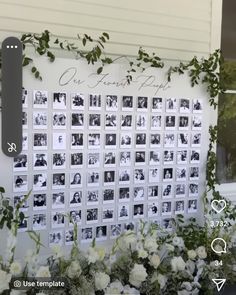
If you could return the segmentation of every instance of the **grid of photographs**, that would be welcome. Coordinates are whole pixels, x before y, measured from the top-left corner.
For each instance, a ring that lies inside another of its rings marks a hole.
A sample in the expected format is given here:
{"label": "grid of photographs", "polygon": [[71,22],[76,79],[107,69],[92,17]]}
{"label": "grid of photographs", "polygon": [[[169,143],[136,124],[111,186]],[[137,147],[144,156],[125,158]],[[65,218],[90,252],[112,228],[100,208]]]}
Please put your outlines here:
{"label": "grid of photographs", "polygon": [[160,224],[167,229],[172,229],[171,219],[178,214],[191,215],[198,213],[199,186],[202,180],[201,175],[204,168],[201,151],[203,123],[203,103],[202,99],[105,95],[90,93],[51,92],[44,90],[24,90],[22,98],[23,110],[22,122],[23,126],[23,149],[21,154],[14,159],[13,164],[14,178],[13,182],[14,202],[15,207],[32,188],[31,196],[23,205],[22,210],[26,211],[29,218],[25,219],[20,226],[21,232],[28,229],[49,231],[49,245],[58,244],[70,245],[73,241],[73,223],[79,224],[79,242],[88,242],[95,238],[99,241],[115,238],[124,231],[135,227],[139,219],[149,220]]}

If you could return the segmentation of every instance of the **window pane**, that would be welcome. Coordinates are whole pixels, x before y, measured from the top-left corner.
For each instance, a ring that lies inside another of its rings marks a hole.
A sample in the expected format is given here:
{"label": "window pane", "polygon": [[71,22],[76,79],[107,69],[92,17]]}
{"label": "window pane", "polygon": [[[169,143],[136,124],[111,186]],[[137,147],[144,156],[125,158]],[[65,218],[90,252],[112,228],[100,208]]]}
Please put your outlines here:
{"label": "window pane", "polygon": [[236,182],[236,94],[224,94],[219,97],[219,103],[218,132],[218,139],[219,141],[217,147],[217,177],[219,182],[221,183]]}

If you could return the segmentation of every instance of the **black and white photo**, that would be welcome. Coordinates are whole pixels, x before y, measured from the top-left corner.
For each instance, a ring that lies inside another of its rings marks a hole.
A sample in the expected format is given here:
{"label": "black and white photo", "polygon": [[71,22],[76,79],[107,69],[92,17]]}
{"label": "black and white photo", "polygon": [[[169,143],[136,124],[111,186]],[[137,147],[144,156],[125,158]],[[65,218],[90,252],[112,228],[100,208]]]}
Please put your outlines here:
{"label": "black and white photo", "polygon": [[163,99],[160,97],[153,97],[152,100],[152,112],[162,112],[163,106]]}
{"label": "black and white photo", "polygon": [[132,142],[132,134],[130,133],[121,133],[120,136],[120,147],[123,148],[131,148]]}
{"label": "black and white photo", "polygon": [[28,220],[29,222],[28,216],[25,216],[24,219],[19,222],[18,227],[18,232],[24,232],[28,230]]}
{"label": "black and white photo", "polygon": [[134,191],[133,193],[135,203],[137,201],[144,201],[145,195],[145,190],[143,186],[141,187],[134,187]]}
{"label": "black and white photo", "polygon": [[105,147],[108,148],[112,148],[116,147],[116,140],[117,134],[113,133],[108,133],[110,134],[105,134]]}
{"label": "black and white photo", "polygon": [[72,113],[71,116],[71,128],[74,129],[83,129],[84,127],[84,114],[80,113]]}
{"label": "black and white photo", "polygon": [[47,108],[48,106],[48,92],[46,91],[34,90],[33,93],[33,104],[34,108]]}
{"label": "black and white photo", "polygon": [[200,147],[201,143],[201,133],[196,133],[194,134],[193,132],[191,140],[191,146],[194,147]]}
{"label": "black and white photo", "polygon": [[153,148],[160,147],[161,145],[161,134],[157,133],[153,134],[150,134],[150,147]]}
{"label": "black and white photo", "polygon": [[151,118],[151,130],[161,130],[162,126],[162,116],[158,115],[152,115]]}
{"label": "black and white photo", "polygon": [[53,129],[66,129],[66,113],[62,112],[53,112],[53,118],[52,116],[53,125]]}
{"label": "black and white photo", "polygon": [[46,150],[47,148],[47,134],[45,133],[34,133],[33,138],[33,149],[36,150]]}
{"label": "black and white photo", "polygon": [[19,192],[28,191],[28,180],[27,175],[14,175],[13,187],[13,191],[15,192]]}
{"label": "black and white photo", "polygon": [[164,147],[175,147],[175,134],[173,133],[165,133],[164,138]]}
{"label": "black and white photo", "polygon": [[123,151],[125,152],[120,152],[120,166],[130,166],[131,164],[131,152],[127,151]]}
{"label": "black and white photo", "polygon": [[64,227],[65,225],[65,212],[61,211],[54,211],[56,212],[51,212],[51,227],[53,228],[57,228]]}
{"label": "black and white photo", "polygon": [[176,183],[175,194],[177,198],[184,197],[185,197],[186,193],[186,185],[184,184],[177,184]]}
{"label": "black and white photo", "polygon": [[122,184],[129,184],[130,182],[130,169],[119,169],[119,183]]}
{"label": "black and white photo", "polygon": [[96,240],[98,241],[102,241],[107,239],[107,226],[99,226],[97,227],[96,228]]}
{"label": "black and white photo", "polygon": [[176,126],[176,117],[174,116],[166,116],[165,119],[165,129],[168,130],[174,130]]}
{"label": "black and white photo", "polygon": [[52,188],[54,189],[58,189],[65,188],[66,181],[65,178],[65,173],[54,173],[52,176]]}
{"label": "black and white photo", "polygon": [[18,156],[14,157],[13,167],[13,171],[27,171],[28,165],[28,158],[26,154],[19,154]]}
{"label": "black and white photo", "polygon": [[82,202],[82,191],[71,191],[70,194],[70,207],[76,207],[81,206]]}
{"label": "black and white photo", "polygon": [[117,115],[113,113],[108,113],[110,114],[106,114],[105,117],[105,129],[109,130],[113,130],[117,128]]}
{"label": "black and white photo", "polygon": [[190,100],[188,99],[183,99],[185,98],[181,99],[180,100],[180,113],[189,113],[190,111]]}
{"label": "black and white photo", "polygon": [[102,217],[102,221],[105,222],[113,222],[114,220],[114,208],[103,208]]}
{"label": "black and white photo", "polygon": [[28,150],[28,134],[24,133],[23,132],[22,139],[22,149],[23,151]]}
{"label": "black and white photo", "polygon": [[115,192],[114,189],[104,189],[103,194],[103,203],[114,203]]}
{"label": "black and white photo", "polygon": [[107,185],[114,185],[115,183],[115,171],[104,171],[104,183],[105,187]]}
{"label": "black and white photo", "polygon": [[189,170],[189,179],[192,180],[198,180],[199,178],[199,167],[190,167]]}
{"label": "black and white photo", "polygon": [[129,204],[120,204],[118,207],[118,220],[125,220],[129,219]]}
{"label": "black and white photo", "polygon": [[66,149],[66,133],[53,133],[53,143],[52,145],[54,150],[57,150]]}
{"label": "black and white photo", "polygon": [[100,176],[98,171],[89,171],[87,174],[87,185],[90,186],[99,186],[99,182],[100,178],[99,176]]}
{"label": "black and white photo", "polygon": [[147,115],[145,114],[137,114],[136,117],[136,130],[146,130],[147,128]]}
{"label": "black and white photo", "polygon": [[23,88],[22,91],[22,108],[24,108],[28,107],[28,90],[27,90]]}
{"label": "black and white photo", "polygon": [[191,150],[190,155],[190,163],[192,164],[196,163],[200,163],[200,150]]}
{"label": "black and white photo", "polygon": [[90,94],[89,97],[89,110],[101,110],[101,95],[95,94]]}
{"label": "black and white photo", "polygon": [[154,151],[150,151],[149,161],[149,165],[159,165],[160,163],[160,156],[161,158],[160,152]]}
{"label": "black and white photo", "polygon": [[133,222],[127,222],[129,223],[124,223],[124,230],[125,232],[130,231],[134,231],[136,227],[135,228],[135,223]]}
{"label": "black and white photo", "polygon": [[148,189],[148,199],[150,199],[157,198],[158,196],[159,189],[157,185],[153,186],[149,186]]}
{"label": "black and white photo", "polygon": [[28,115],[26,111],[23,111],[22,114],[22,125],[23,129],[27,129],[28,127]]}
{"label": "black and white photo", "polygon": [[189,143],[189,134],[187,133],[179,133],[178,136],[178,147],[187,147]]}
{"label": "black and white photo", "polygon": [[72,245],[74,242],[74,233],[73,229],[69,229],[65,231],[65,245]]}
{"label": "black and white photo", "polygon": [[33,112],[33,128],[36,129],[47,129],[47,113],[43,111],[39,111],[37,112]]}
{"label": "black and white photo", "polygon": [[144,204],[135,204],[133,207],[133,214],[134,218],[143,218],[144,216]]}
{"label": "black and white photo", "polygon": [[88,135],[88,148],[99,149],[100,149],[101,140],[100,138],[100,134],[98,133],[91,133],[89,134]]}
{"label": "black and white photo", "polygon": [[75,224],[81,224],[81,210],[71,210],[69,214],[69,226],[73,226]]}
{"label": "black and white photo", "polygon": [[47,155],[46,153],[34,153],[33,158],[33,166],[34,170],[44,170],[48,168],[48,164]]}
{"label": "black and white photo", "polygon": [[176,181],[186,181],[187,179],[187,168],[185,167],[177,167],[176,170]]}
{"label": "black and white photo", "polygon": [[180,116],[179,119],[179,130],[188,130],[189,128],[189,117],[187,116]]}
{"label": "black and white photo", "polygon": [[52,209],[57,209],[66,207],[65,206],[65,193],[63,192],[54,192],[52,195]]}
{"label": "black and white photo", "polygon": [[100,166],[100,153],[88,153],[87,158],[87,162],[88,168],[96,168]]}
{"label": "black and white photo", "polygon": [[170,205],[172,205],[170,201],[166,202],[162,202],[162,210],[161,208],[162,215],[171,215],[172,210],[172,206]]}
{"label": "black and white photo", "polygon": [[46,190],[47,188],[47,174],[45,173],[41,173],[33,175],[33,188],[35,191],[40,190]]}
{"label": "black and white photo", "polygon": [[192,130],[201,130],[202,128],[202,116],[200,116],[196,115],[192,117]]}
{"label": "black and white photo", "polygon": [[106,98],[106,111],[117,111],[118,109],[118,100],[116,95],[107,95]]}
{"label": "black and white photo", "polygon": [[193,99],[193,113],[202,113],[203,109],[203,103],[202,99]]}
{"label": "black and white photo", "polygon": [[154,183],[159,182],[159,168],[149,168],[149,183]]}
{"label": "black and white photo", "polygon": [[71,149],[82,149],[83,147],[84,140],[84,136],[83,133],[72,133],[71,136]]}
{"label": "black and white photo", "polygon": [[198,196],[199,190],[198,183],[190,183],[189,186],[189,196]]}
{"label": "black and white photo", "polygon": [[104,157],[104,167],[115,167],[116,161],[116,153],[114,152],[105,152]]}
{"label": "black and white photo", "polygon": [[47,208],[47,204],[46,200],[47,200],[46,194],[34,194],[33,197],[33,210],[45,210]]}
{"label": "black and white photo", "polygon": [[19,205],[19,210],[22,211],[27,211],[29,207],[28,203],[28,199],[27,199],[26,195],[14,195],[13,201],[15,210]]}
{"label": "black and white photo", "polygon": [[178,150],[177,153],[177,164],[187,164],[188,160],[188,151],[186,150]]}
{"label": "black and white photo", "polygon": [[178,107],[177,103],[177,99],[175,98],[167,98],[166,101],[166,112],[177,112]]}
{"label": "black and white photo", "polygon": [[136,151],[135,154],[135,165],[145,165],[146,158],[146,154],[145,151]]}
{"label": "black and white photo", "polygon": [[148,217],[154,217],[158,216],[158,202],[152,202],[154,203],[149,203],[148,206]]}
{"label": "black and white photo", "polygon": [[163,171],[163,180],[164,182],[168,181],[173,180],[173,168],[164,168]]}
{"label": "black and white photo", "polygon": [[94,237],[93,236],[93,231],[92,227],[87,227],[89,228],[82,228],[81,236],[82,242],[90,242],[92,241]]}
{"label": "black and white photo", "polygon": [[184,201],[182,200],[180,201],[176,201],[175,204],[175,214],[183,214],[184,212]]}
{"label": "black and white photo", "polygon": [[122,111],[132,111],[133,109],[133,97],[131,96],[123,96],[122,99]]}
{"label": "black and white photo", "polygon": [[143,148],[141,147],[145,148],[146,146],[146,133],[137,133],[135,136],[135,140],[136,148]]}
{"label": "black and white photo", "polygon": [[78,93],[72,93],[71,96],[71,108],[74,110],[84,110],[85,108],[85,99],[84,94]]}
{"label": "black and white photo", "polygon": [[145,181],[145,169],[141,168],[139,169],[135,169],[134,172],[134,183],[138,184],[140,183],[144,183]]}
{"label": "black and white photo", "polygon": [[163,184],[162,189],[162,195],[163,199],[170,198],[171,198],[173,193],[173,189],[171,184]]}
{"label": "black and white photo", "polygon": [[89,119],[88,121],[89,125],[89,129],[93,129],[96,130],[101,129],[101,115],[99,114],[89,114]]}
{"label": "black and white photo", "polygon": [[98,208],[90,208],[92,209],[87,209],[86,214],[86,220],[88,224],[91,223],[97,223],[98,221]]}
{"label": "black and white photo", "polygon": [[33,221],[32,226],[33,230],[45,230],[47,227],[46,219],[46,215],[45,213],[41,213],[39,214],[34,214],[33,217]]}
{"label": "black and white photo", "polygon": [[81,173],[77,172],[75,173],[70,173],[70,187],[82,187],[82,178]]}
{"label": "black and white photo", "polygon": [[66,165],[66,154],[64,153],[54,153],[52,156],[53,169],[65,169]]}
{"label": "black and white photo", "polygon": [[163,164],[165,165],[169,165],[174,163],[174,151],[172,150],[164,150],[163,155]]}
{"label": "black and white photo", "polygon": [[133,118],[132,115],[121,115],[121,123],[120,121],[121,129],[124,130],[128,130],[132,129],[132,122]]}
{"label": "black and white photo", "polygon": [[53,95],[53,108],[56,109],[66,109],[66,105],[67,101],[66,100],[66,93],[62,92],[54,92]]}
{"label": "black and white photo", "polygon": [[189,200],[188,203],[188,213],[196,213],[197,211],[197,200],[196,199],[194,200]]}
{"label": "black and white photo", "polygon": [[164,219],[162,221],[162,225],[164,229],[168,231],[172,231],[173,229],[173,219],[169,218]]}
{"label": "black and white photo", "polygon": [[79,152],[77,153],[71,153],[71,168],[81,168],[83,165],[83,153]]}
{"label": "black and white photo", "polygon": [[116,225],[111,225],[110,228],[110,236],[111,240],[113,238],[117,238],[119,235],[120,237],[120,235],[122,231],[121,224],[114,224]]}
{"label": "black and white photo", "polygon": [[137,110],[143,112],[147,111],[148,107],[148,97],[144,97],[140,96],[137,98]]}
{"label": "black and white photo", "polygon": [[119,202],[125,202],[129,201],[130,197],[130,191],[129,187],[122,187],[124,188],[119,188]]}

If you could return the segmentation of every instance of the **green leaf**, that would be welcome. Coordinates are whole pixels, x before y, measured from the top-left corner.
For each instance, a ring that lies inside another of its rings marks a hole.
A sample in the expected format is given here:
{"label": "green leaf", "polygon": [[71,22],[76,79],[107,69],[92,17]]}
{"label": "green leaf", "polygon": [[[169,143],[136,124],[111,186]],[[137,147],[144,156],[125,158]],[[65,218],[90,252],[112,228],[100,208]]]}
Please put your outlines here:
{"label": "green leaf", "polygon": [[97,73],[98,75],[102,73],[103,69],[103,67],[99,67],[97,70]]}
{"label": "green leaf", "polygon": [[103,37],[104,35],[107,39],[108,41],[109,39],[110,38],[108,33],[104,32],[103,33]]}
{"label": "green leaf", "polygon": [[2,187],[0,187],[0,193],[5,193],[5,189]]}

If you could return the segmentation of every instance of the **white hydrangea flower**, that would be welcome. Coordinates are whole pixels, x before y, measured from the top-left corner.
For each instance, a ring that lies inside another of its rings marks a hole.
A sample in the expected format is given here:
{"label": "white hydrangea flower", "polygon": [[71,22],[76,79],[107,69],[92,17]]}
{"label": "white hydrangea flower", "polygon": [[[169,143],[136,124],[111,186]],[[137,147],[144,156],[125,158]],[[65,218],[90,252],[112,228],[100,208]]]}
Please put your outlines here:
{"label": "white hydrangea flower", "polygon": [[127,251],[128,249],[135,250],[136,245],[137,243],[137,239],[134,233],[130,230],[128,230],[124,236],[122,238],[118,239],[118,247],[123,251]]}
{"label": "white hydrangea flower", "polygon": [[19,275],[21,272],[22,268],[20,263],[18,262],[13,262],[10,266],[10,273],[13,275]]}
{"label": "white hydrangea flower", "polygon": [[34,276],[41,278],[47,278],[51,277],[50,270],[49,272],[49,267],[47,266],[41,266],[36,273],[36,275]]}
{"label": "white hydrangea flower", "polygon": [[102,290],[106,289],[108,285],[110,282],[110,278],[106,273],[102,272],[97,272],[95,275],[95,286],[96,290]]}
{"label": "white hydrangea flower", "polygon": [[9,290],[9,283],[11,280],[11,276],[12,278],[11,274],[9,274],[6,272],[0,269],[0,294],[5,290]]}
{"label": "white hydrangea flower", "polygon": [[158,246],[157,243],[156,238],[152,237],[146,237],[144,243],[144,248],[151,253],[157,251]]}
{"label": "white hydrangea flower", "polygon": [[106,288],[105,295],[112,295],[123,294],[124,287],[123,286],[120,281],[117,280],[113,282],[109,284],[110,285]]}
{"label": "white hydrangea flower", "polygon": [[130,273],[129,277],[129,281],[132,285],[136,287],[140,287],[142,283],[142,282],[146,280],[147,274],[145,267],[141,264],[134,264],[134,266]]}
{"label": "white hydrangea flower", "polygon": [[174,236],[176,237],[174,237],[172,242],[174,246],[176,246],[181,249],[182,248],[184,248],[184,241],[182,237]]}
{"label": "white hydrangea flower", "polygon": [[106,253],[104,248],[98,247],[89,247],[88,252],[87,250],[87,254],[86,256],[89,264],[91,263],[95,263],[97,261],[102,261],[104,258]]}
{"label": "white hydrangea flower", "polygon": [[168,279],[167,278],[167,277],[161,274],[158,274],[157,279],[160,286],[160,289],[163,289],[166,285]]}
{"label": "white hydrangea flower", "polygon": [[194,260],[195,259],[197,255],[196,251],[192,250],[189,250],[187,253],[189,259]]}
{"label": "white hydrangea flower", "polygon": [[140,293],[137,289],[133,288],[132,288],[128,285],[126,285],[124,286],[123,295],[140,295]]}
{"label": "white hydrangea flower", "polygon": [[142,242],[138,242],[136,245],[136,249],[138,253],[138,257],[140,258],[144,258],[148,257],[148,252],[143,248],[143,244]]}
{"label": "white hydrangea flower", "polygon": [[72,262],[67,269],[67,273],[68,277],[72,279],[76,277],[79,277],[80,276],[82,272],[79,262],[75,261],[72,261]]}
{"label": "white hydrangea flower", "polygon": [[149,256],[149,264],[155,268],[156,270],[160,264],[161,260],[160,262],[160,258],[159,255],[155,254],[153,254]]}
{"label": "white hydrangea flower", "polygon": [[173,252],[175,250],[174,246],[168,243],[166,243],[165,246],[168,251]]}
{"label": "white hydrangea flower", "polygon": [[173,257],[171,261],[172,270],[175,272],[182,271],[185,269],[186,264],[182,258],[183,257],[178,256],[180,257]]}
{"label": "white hydrangea flower", "polygon": [[52,251],[55,258],[58,259],[63,257],[64,255],[63,251],[60,245],[53,245],[52,247]]}
{"label": "white hydrangea flower", "polygon": [[193,274],[195,270],[195,264],[192,260],[188,260],[186,263],[186,269],[191,273],[189,274]]}
{"label": "white hydrangea flower", "polygon": [[200,259],[206,259],[207,258],[207,254],[206,250],[204,246],[201,246],[197,248],[196,251],[197,254]]}

